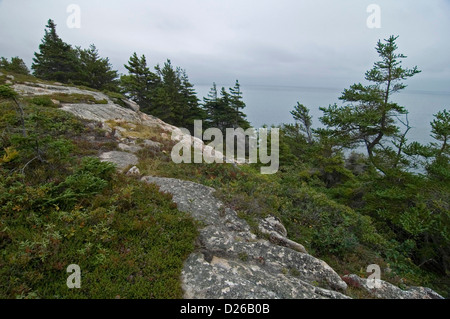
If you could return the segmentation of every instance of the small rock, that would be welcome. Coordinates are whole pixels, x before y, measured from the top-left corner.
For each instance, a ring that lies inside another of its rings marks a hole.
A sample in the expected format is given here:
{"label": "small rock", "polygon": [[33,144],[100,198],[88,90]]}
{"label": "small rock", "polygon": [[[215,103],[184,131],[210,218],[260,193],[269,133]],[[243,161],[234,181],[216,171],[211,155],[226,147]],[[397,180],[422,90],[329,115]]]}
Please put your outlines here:
{"label": "small rock", "polygon": [[263,220],[261,220],[259,226],[259,230],[264,234],[269,235],[269,240],[273,243],[277,245],[286,247],[297,251],[303,253],[307,253],[307,252],[304,246],[287,238],[287,231],[283,224],[273,216],[269,216]]}
{"label": "small rock", "polygon": [[51,99],[52,103],[56,105],[60,105],[60,101],[55,99]]}
{"label": "small rock", "polygon": [[274,216],[270,216],[260,221],[260,227],[264,228],[267,231],[274,231],[285,237],[287,236],[287,231],[283,224],[276,218]]}
{"label": "small rock", "polygon": [[143,149],[139,146],[135,145],[128,145],[123,143],[119,143],[118,146],[122,151],[128,151],[126,152],[136,153],[140,150]]}
{"label": "small rock", "polygon": [[103,122],[100,122],[100,128],[106,131],[106,134],[109,136],[113,131],[111,127],[107,124]]}
{"label": "small rock", "polygon": [[145,146],[151,149],[158,150],[162,147],[162,144],[161,143],[150,140],[144,140],[144,142],[143,142]]}
{"label": "small rock", "polygon": [[10,80],[15,80],[15,77],[12,75],[7,75],[6,78]]}
{"label": "small rock", "polygon": [[128,108],[136,112],[138,112],[140,110],[140,106],[136,103],[133,101],[125,99],[122,99],[122,102],[124,102],[127,108]]}
{"label": "small rock", "polygon": [[131,165],[133,165],[133,166],[138,164],[138,158],[133,154],[125,152],[113,151],[111,152],[106,152],[101,154],[100,156],[100,160],[103,161],[110,162],[116,165],[118,169],[123,169]]}
{"label": "small rock", "polygon": [[139,169],[135,166],[134,166],[125,174],[127,175],[131,175],[140,176],[141,174]]}
{"label": "small rock", "polygon": [[122,137],[122,133],[121,135],[120,130],[115,129],[114,132],[113,137],[117,139],[121,139]]}
{"label": "small rock", "polygon": [[12,81],[8,80],[6,80],[5,83],[7,85],[11,85],[14,83]]}

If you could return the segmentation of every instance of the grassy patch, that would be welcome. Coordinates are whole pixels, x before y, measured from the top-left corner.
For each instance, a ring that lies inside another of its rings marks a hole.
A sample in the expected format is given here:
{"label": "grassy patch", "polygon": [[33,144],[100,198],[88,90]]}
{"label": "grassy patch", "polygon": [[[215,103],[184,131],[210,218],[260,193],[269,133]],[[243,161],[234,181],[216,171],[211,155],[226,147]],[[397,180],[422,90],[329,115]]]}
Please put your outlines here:
{"label": "grassy patch", "polygon": [[158,126],[149,126],[113,120],[110,120],[106,122],[111,128],[116,129],[120,127],[127,131],[121,131],[121,136],[135,139],[142,142],[145,140],[151,140],[157,142],[163,143],[167,143],[167,139],[163,138],[160,134],[164,133],[168,134],[169,133]]}
{"label": "grassy patch", "polygon": [[[194,248],[194,241],[197,236],[197,224],[186,214],[178,211],[170,196],[160,192],[157,187],[117,173],[112,165],[84,156],[99,152],[99,148],[116,148],[116,142],[105,137],[88,123],[60,110],[24,101],[24,118],[20,114],[11,100],[1,100],[0,105],[0,126],[2,130],[0,147],[0,298],[182,298],[180,276],[183,262]],[[66,282],[69,275],[66,270],[72,263],[81,267],[81,289],[68,289]]]}
{"label": "grassy patch", "polygon": [[92,104],[107,104],[108,102],[106,99],[100,100],[95,99],[92,95],[87,94],[71,93],[73,94],[59,93],[53,93],[55,94],[47,95],[43,95],[42,97],[51,99],[59,101],[61,103],[66,103],[75,104],[79,103]]}

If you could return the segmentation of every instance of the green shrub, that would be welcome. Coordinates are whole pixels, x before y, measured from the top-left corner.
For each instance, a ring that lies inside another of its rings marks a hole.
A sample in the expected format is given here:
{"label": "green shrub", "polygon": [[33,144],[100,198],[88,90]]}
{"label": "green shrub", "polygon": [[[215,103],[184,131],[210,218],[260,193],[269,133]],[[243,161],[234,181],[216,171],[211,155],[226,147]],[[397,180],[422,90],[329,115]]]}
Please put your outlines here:
{"label": "green shrub", "polygon": [[81,162],[80,168],[77,169],[76,173],[79,174],[88,173],[105,180],[110,181],[114,175],[115,169],[114,164],[107,162],[101,162],[98,158],[94,157],[84,157]]}
{"label": "green shrub", "polygon": [[17,96],[17,94],[10,86],[6,85],[0,85],[0,98],[9,99],[9,98],[13,98]]}
{"label": "green shrub", "polygon": [[49,96],[38,96],[31,98],[29,101],[34,104],[39,106],[48,107],[54,107],[55,105],[52,100]]}

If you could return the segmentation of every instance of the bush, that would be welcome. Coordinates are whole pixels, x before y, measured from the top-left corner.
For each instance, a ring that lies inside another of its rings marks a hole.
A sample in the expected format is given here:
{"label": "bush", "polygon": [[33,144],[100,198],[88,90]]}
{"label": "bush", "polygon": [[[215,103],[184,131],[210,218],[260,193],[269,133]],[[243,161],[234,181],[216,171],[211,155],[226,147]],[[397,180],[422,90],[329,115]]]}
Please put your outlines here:
{"label": "bush", "polygon": [[55,105],[52,100],[49,96],[38,96],[30,99],[30,103],[32,103],[39,106],[48,107],[54,107]]}
{"label": "bush", "polygon": [[107,162],[101,162],[98,158],[92,157],[84,157],[82,161],[80,168],[75,172],[78,174],[88,173],[110,182],[112,178],[115,171],[115,167],[114,164]]}
{"label": "bush", "polygon": [[0,98],[9,99],[9,98],[13,98],[17,96],[17,94],[10,86],[6,85],[0,85]]}

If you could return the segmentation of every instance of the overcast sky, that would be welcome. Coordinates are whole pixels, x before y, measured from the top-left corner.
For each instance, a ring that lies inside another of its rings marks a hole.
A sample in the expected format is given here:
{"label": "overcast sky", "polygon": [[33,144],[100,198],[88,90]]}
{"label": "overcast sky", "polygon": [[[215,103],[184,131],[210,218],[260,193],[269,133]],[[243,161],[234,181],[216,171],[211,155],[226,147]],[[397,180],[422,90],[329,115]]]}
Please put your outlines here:
{"label": "overcast sky", "polygon": [[[410,89],[450,92],[450,0],[338,0],[214,0],[154,0],[142,1],[134,0],[122,1],[70,0],[0,0],[0,56],[10,57],[19,55],[30,67],[34,51],[38,50],[48,18],[52,18],[57,23],[57,32],[65,42],[85,47],[94,42],[103,57],[109,57],[114,67],[124,73],[124,65],[135,50],[139,55],[145,54],[151,67],[170,58],[175,65],[185,68],[193,84],[210,84],[214,81],[219,84],[232,85],[237,78],[244,85],[270,85],[344,88],[355,82],[363,81],[364,72],[372,67],[377,58],[374,48],[378,39],[386,38],[392,34],[399,35],[399,51],[407,55],[404,66],[411,67],[416,65],[424,72],[409,81]],[[381,8],[381,29],[371,29],[367,27],[366,21],[370,14],[365,11],[372,2]],[[81,28],[69,28],[66,22],[69,15],[67,8],[69,4],[77,4],[81,10]]]}

